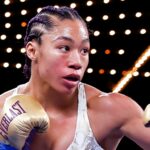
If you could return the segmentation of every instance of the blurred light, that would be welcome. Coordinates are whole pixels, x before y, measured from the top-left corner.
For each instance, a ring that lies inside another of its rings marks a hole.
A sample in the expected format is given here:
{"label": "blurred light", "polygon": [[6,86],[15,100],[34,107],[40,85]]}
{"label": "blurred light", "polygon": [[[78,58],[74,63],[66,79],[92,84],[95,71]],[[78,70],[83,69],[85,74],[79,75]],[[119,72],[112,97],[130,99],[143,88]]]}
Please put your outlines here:
{"label": "blurred light", "polygon": [[11,27],[11,24],[9,23],[5,23],[5,28],[7,28],[7,29]]}
{"label": "blurred light", "polygon": [[138,76],[139,74],[138,70],[137,72],[136,70],[134,73],[133,71],[133,76]]}
{"label": "blurred light", "polygon": [[92,54],[96,54],[97,52],[97,50],[95,49],[91,49],[90,53]]}
{"label": "blurred light", "polygon": [[25,53],[26,51],[26,49],[25,48],[21,48],[20,51],[21,53]]}
{"label": "blurred light", "polygon": [[100,31],[94,31],[94,36],[99,36],[100,35]]}
{"label": "blurred light", "polygon": [[11,16],[11,13],[9,12],[5,12],[4,16],[7,18]]}
{"label": "blurred light", "polygon": [[37,13],[39,13],[42,9],[43,8],[37,8]]}
{"label": "blurred light", "polygon": [[111,50],[110,52],[110,49],[106,49],[105,52],[106,55],[110,54]]}
{"label": "blurred light", "polygon": [[71,2],[70,7],[74,9],[74,7],[75,9],[77,5],[76,4],[76,3],[72,3]]}
{"label": "blurred light", "polygon": [[89,22],[93,19],[92,18],[91,16],[87,16],[86,19],[87,22]]}
{"label": "blurred light", "polygon": [[4,40],[8,37],[4,34],[0,36],[1,41],[2,40]]}
{"label": "blurred light", "polygon": [[103,69],[99,69],[99,74],[104,74],[105,72],[105,70]]}
{"label": "blurred light", "polygon": [[26,15],[27,14],[27,10],[21,10],[21,15]]}
{"label": "blurred light", "polygon": [[59,8],[59,5],[56,5],[53,7],[58,8]]}
{"label": "blurred light", "polygon": [[9,5],[10,4],[10,0],[5,0],[4,3],[4,5]]}
{"label": "blurred light", "polygon": [[20,2],[25,2],[27,0],[20,0]]}
{"label": "blurred light", "polygon": [[115,35],[115,31],[114,30],[110,30],[109,35],[111,36]]}
{"label": "blurred light", "polygon": [[126,84],[130,81],[133,76],[133,73],[139,69],[146,61],[150,56],[150,46],[146,49],[145,50],[141,55],[136,61],[132,68],[128,71],[128,73],[124,76],[123,77],[116,85],[113,89],[113,92],[118,92],[124,88]]}
{"label": "blurred light", "polygon": [[109,16],[107,15],[103,15],[102,18],[104,20],[108,20],[109,18]]}
{"label": "blurred light", "polygon": [[126,14],[123,13],[119,14],[119,18],[122,19],[126,18],[125,17],[125,15]]}
{"label": "blurred light", "polygon": [[148,61],[148,59],[150,56],[150,46],[148,49],[147,48],[145,52],[143,52],[143,53],[140,57],[136,62],[134,67],[138,68],[142,66],[140,65],[143,65],[144,64],[147,59]]}
{"label": "blurred light", "polygon": [[125,31],[125,35],[127,35],[131,34],[131,30],[130,29],[126,29]]}
{"label": "blurred light", "polygon": [[92,73],[93,71],[93,69],[92,68],[88,68],[87,71],[87,73]]}
{"label": "blurred light", "polygon": [[111,69],[110,72],[111,76],[112,75],[116,74],[116,70],[115,69]]}
{"label": "blurred light", "polygon": [[124,78],[119,81],[119,85],[118,83],[117,85],[113,90],[113,92],[119,92],[130,79],[131,79],[132,75],[130,72],[124,77]]}
{"label": "blurred light", "polygon": [[122,55],[126,52],[122,49],[121,49],[117,51],[119,52],[117,53],[120,55]]}
{"label": "blurred light", "polygon": [[146,29],[141,29],[140,32],[140,34],[145,34],[146,33]]}
{"label": "blurred light", "polygon": [[12,52],[12,48],[10,47],[9,46],[6,50],[7,53],[11,53]]}
{"label": "blurred light", "polygon": [[144,75],[144,77],[150,77],[150,72],[145,72]]}
{"label": "blurred light", "polygon": [[136,12],[135,16],[138,18],[142,16],[142,13],[140,12]]}
{"label": "blurred light", "polygon": [[22,35],[21,34],[17,34],[16,36],[16,40],[17,38],[18,40],[22,38]]}
{"label": "blurred light", "polygon": [[103,0],[104,3],[107,4],[111,1],[109,0]]}
{"label": "blurred light", "polygon": [[124,70],[123,69],[122,74],[123,76],[127,75],[128,72]]}
{"label": "blurred light", "polygon": [[22,23],[21,21],[21,26],[24,27],[28,26],[27,25],[27,24],[24,20]]}
{"label": "blurred light", "polygon": [[18,69],[22,67],[23,66],[19,63],[18,63],[14,66]]}
{"label": "blurred light", "polygon": [[88,1],[87,1],[86,5],[89,6],[93,5],[93,2],[90,0]]}
{"label": "blurred light", "polygon": [[9,67],[9,63],[8,62],[4,62],[3,65],[4,69],[5,68]]}

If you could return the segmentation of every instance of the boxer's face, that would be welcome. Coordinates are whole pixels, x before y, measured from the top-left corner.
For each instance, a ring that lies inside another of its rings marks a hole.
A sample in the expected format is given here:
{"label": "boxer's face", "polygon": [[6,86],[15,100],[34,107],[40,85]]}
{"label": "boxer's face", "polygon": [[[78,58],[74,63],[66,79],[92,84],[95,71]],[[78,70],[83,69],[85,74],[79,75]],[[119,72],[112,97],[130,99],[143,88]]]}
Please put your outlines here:
{"label": "boxer's face", "polygon": [[37,58],[38,56],[37,63],[38,73],[40,77],[44,82],[49,84],[49,86],[58,91],[63,92],[67,92],[71,90],[76,88],[78,83],[82,78],[87,67],[89,59],[89,53],[90,49],[89,36],[87,29],[83,24],[83,23],[78,20],[67,20],[59,21],[58,18],[56,24],[58,25],[52,29],[54,30],[48,31],[48,33],[47,34],[43,34],[41,38],[42,42],[40,46],[39,44],[37,49],[38,53]]}

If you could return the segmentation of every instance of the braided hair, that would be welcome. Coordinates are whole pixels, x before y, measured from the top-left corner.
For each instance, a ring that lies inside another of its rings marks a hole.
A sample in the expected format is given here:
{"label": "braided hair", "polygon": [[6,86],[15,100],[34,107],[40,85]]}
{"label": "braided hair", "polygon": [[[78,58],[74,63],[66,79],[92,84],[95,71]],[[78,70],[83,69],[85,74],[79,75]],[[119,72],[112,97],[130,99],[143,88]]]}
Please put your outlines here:
{"label": "braided hair", "polygon": [[[43,7],[41,11],[30,20],[27,26],[26,33],[24,40],[24,44],[26,47],[26,45],[29,41],[36,40],[40,45],[41,43],[41,37],[45,32],[50,30],[54,28],[55,26],[55,22],[53,18],[54,16],[61,20],[68,19],[72,20],[77,19],[81,21],[86,27],[86,24],[82,18],[78,13],[77,11],[68,7],[64,6],[58,8],[51,6],[45,6],[47,7]],[[30,78],[31,72],[31,60],[25,54],[25,64],[23,70],[23,72],[25,76],[27,79]]]}

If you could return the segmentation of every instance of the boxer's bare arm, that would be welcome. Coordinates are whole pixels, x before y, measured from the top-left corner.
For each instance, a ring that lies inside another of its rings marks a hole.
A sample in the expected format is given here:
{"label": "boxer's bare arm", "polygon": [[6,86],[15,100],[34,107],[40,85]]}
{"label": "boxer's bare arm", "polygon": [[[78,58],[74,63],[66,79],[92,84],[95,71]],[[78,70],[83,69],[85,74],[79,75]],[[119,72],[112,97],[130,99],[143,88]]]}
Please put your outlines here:
{"label": "boxer's bare arm", "polygon": [[[122,111],[120,112],[123,116],[124,120],[123,119],[123,123],[120,129],[123,134],[123,135],[127,137],[133,141],[138,145],[145,150],[149,150],[150,144],[150,128],[146,128],[144,124],[144,112],[142,108],[134,101],[128,97],[123,95],[118,95],[120,96],[116,98],[121,100],[124,101],[124,105]],[[120,107],[122,107],[121,105]]]}
{"label": "boxer's bare arm", "polygon": [[[123,135],[120,130],[120,128],[119,128],[124,119],[124,116],[120,115],[119,111],[120,111],[121,108],[119,106],[123,104],[123,101],[119,100],[115,100],[115,97],[113,97],[118,95],[119,94],[106,93],[99,90],[94,87],[87,85],[86,88],[87,97],[88,101],[88,105],[89,109],[92,109],[92,114],[95,114],[91,116],[89,112],[90,125],[91,124],[93,128],[92,129],[94,132],[99,144],[105,149],[110,150],[115,150],[123,137]],[[100,118],[98,119],[92,119],[94,118]],[[96,129],[95,131],[95,127],[96,125]]]}
{"label": "boxer's bare arm", "polygon": [[[106,137],[104,135],[104,140],[103,140],[99,142],[102,146],[104,149],[111,150],[115,150],[116,148],[123,136],[126,136],[137,144],[142,148],[145,149],[149,149],[150,145],[150,128],[146,128],[144,125],[144,114],[142,109],[135,101],[128,97],[124,95],[117,93],[110,93],[110,94],[102,96],[99,97],[99,103],[101,104],[95,104],[96,107],[99,107],[99,111],[96,112],[99,113],[103,113],[103,122],[105,122],[105,126],[108,122],[109,126],[109,130],[110,130]],[[105,127],[107,131],[108,129],[106,125],[102,132],[105,132]],[[98,122],[97,124],[103,124],[102,122]],[[109,120],[106,118],[110,118]],[[99,127],[99,125],[96,126]]]}

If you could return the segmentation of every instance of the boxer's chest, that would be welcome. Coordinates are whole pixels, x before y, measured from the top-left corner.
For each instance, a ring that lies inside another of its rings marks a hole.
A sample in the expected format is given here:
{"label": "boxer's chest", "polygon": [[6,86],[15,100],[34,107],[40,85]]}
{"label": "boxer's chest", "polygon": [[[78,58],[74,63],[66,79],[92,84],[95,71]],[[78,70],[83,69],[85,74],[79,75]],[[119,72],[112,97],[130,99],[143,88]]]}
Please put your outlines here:
{"label": "boxer's chest", "polygon": [[[43,150],[41,149],[48,150],[57,150],[59,149],[66,150],[70,145],[74,139],[76,130],[77,120],[76,116],[72,116],[74,117],[71,117],[63,119],[59,119],[51,118],[50,121],[50,125],[46,133],[38,134],[33,138],[33,142],[31,146],[31,150]],[[94,135],[97,141],[101,144],[102,139],[104,139],[107,135],[108,137],[108,130],[110,130],[111,129],[107,128],[107,122],[102,122],[102,119],[100,123],[98,120],[98,122],[93,119],[91,119],[90,125]],[[90,116],[90,118],[95,118],[91,116]]]}
{"label": "boxer's chest", "polygon": [[44,133],[36,133],[33,139],[33,141],[31,145],[31,150],[43,150],[41,149],[48,150],[57,150],[59,149],[66,150],[72,142],[74,138],[76,127],[76,117],[69,117],[71,118],[63,119],[57,119],[51,118],[50,121],[50,125],[46,132]]}

